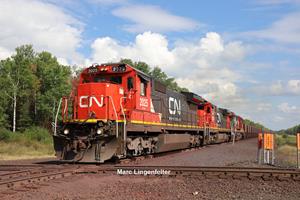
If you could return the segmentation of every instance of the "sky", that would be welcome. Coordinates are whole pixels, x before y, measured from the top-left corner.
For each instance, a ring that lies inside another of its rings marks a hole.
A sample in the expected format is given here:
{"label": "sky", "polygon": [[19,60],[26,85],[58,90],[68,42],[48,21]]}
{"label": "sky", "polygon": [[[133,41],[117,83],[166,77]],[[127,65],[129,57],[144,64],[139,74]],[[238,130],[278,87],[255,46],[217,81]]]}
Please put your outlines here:
{"label": "sky", "polygon": [[241,116],[263,124],[269,128],[276,130],[287,128],[300,123],[300,0],[254,0],[250,1],[236,0],[221,1],[213,0],[206,1],[186,0],[87,0],[0,0],[0,59],[4,59],[14,54],[14,49],[18,46],[25,44],[32,44],[36,51],[48,51],[57,57],[60,63],[80,67],[85,67],[95,63],[116,62],[123,58],[129,58],[135,61],[144,61],[153,67],[158,66],[170,76],[175,78],[181,87],[185,87],[221,107],[228,108]]}

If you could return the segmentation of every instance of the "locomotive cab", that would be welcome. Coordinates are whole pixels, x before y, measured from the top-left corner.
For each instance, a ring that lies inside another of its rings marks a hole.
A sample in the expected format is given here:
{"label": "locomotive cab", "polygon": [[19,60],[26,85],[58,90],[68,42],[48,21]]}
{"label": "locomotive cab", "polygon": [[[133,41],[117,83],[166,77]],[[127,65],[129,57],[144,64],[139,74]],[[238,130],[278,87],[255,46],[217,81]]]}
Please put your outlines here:
{"label": "locomotive cab", "polygon": [[206,102],[206,103],[198,105],[198,110],[199,122],[198,122],[200,126],[217,127],[216,109],[216,106],[215,106],[209,102]]}

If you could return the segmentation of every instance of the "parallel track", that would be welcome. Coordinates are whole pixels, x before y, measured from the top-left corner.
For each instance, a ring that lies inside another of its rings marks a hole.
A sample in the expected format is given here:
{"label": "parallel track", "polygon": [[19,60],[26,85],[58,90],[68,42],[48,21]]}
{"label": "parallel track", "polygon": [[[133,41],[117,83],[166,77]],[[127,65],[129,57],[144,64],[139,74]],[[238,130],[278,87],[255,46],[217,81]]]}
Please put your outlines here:
{"label": "parallel track", "polygon": [[[290,181],[300,181],[300,170],[285,169],[279,168],[253,168],[231,167],[196,167],[174,166],[115,166],[113,167],[94,169],[90,172],[94,173],[113,174],[117,174],[117,170],[130,171],[133,173],[129,175],[136,175],[136,173],[142,172],[138,175],[145,175],[143,171],[147,173],[146,177],[147,176],[153,176],[152,172],[162,170],[167,171],[171,172],[168,174],[158,175],[161,176],[168,176],[172,177],[183,176],[191,177],[195,176],[205,178],[222,178],[243,179],[255,180],[260,179],[265,181],[269,180]],[[80,171],[77,173],[81,173]],[[83,173],[87,173],[86,171]]]}
{"label": "parallel track", "polygon": [[61,178],[74,174],[78,166],[69,166],[63,165],[59,166],[59,165],[54,166],[48,165],[0,165],[0,191],[20,186],[23,186],[31,183],[35,183],[42,182],[58,178]]}

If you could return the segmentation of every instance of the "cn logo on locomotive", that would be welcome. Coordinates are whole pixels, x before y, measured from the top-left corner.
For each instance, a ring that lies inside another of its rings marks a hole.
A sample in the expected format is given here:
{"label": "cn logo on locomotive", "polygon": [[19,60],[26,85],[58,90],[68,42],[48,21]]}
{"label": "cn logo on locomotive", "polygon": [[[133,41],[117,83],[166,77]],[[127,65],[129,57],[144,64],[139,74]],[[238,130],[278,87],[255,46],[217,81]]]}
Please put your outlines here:
{"label": "cn logo on locomotive", "polygon": [[172,115],[177,115],[175,114],[181,115],[181,104],[180,100],[178,100],[173,97],[169,97],[169,113]]}
{"label": "cn logo on locomotive", "polygon": [[[79,100],[79,107],[84,108],[91,107],[93,104],[94,101],[98,107],[103,107],[104,103],[104,96],[101,96],[100,99],[100,103],[98,100],[95,96],[81,96]],[[88,102],[89,100],[89,104]]]}
{"label": "cn logo on locomotive", "polygon": [[140,97],[140,106],[143,107],[148,107],[149,106],[148,99],[146,98]]}

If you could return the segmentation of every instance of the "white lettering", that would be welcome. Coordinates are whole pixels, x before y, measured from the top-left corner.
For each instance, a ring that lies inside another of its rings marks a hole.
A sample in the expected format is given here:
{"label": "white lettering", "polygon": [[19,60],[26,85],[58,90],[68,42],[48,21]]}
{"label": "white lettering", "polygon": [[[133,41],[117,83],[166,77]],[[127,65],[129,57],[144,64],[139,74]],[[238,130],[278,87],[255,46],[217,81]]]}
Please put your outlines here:
{"label": "white lettering", "polygon": [[176,115],[178,113],[180,116],[181,114],[181,104],[180,100],[178,100],[173,97],[169,97],[169,113],[172,115]]}
{"label": "white lettering", "polygon": [[129,170],[123,169],[117,169],[117,174],[120,175],[141,175],[145,176],[154,175],[170,175],[171,173],[171,171],[170,170],[160,169],[147,170],[133,169],[127,169]]}
{"label": "white lettering", "polygon": [[[100,99],[100,103],[98,100],[95,96],[81,96],[79,99],[79,107],[83,108],[87,108],[92,106],[94,101],[96,103],[98,107],[103,107],[104,103],[104,96],[101,96]],[[89,104],[88,102],[89,100]]]}
{"label": "white lettering", "polygon": [[149,106],[148,99],[146,98],[142,98],[141,96],[140,101],[140,106],[143,107],[148,107]]}

